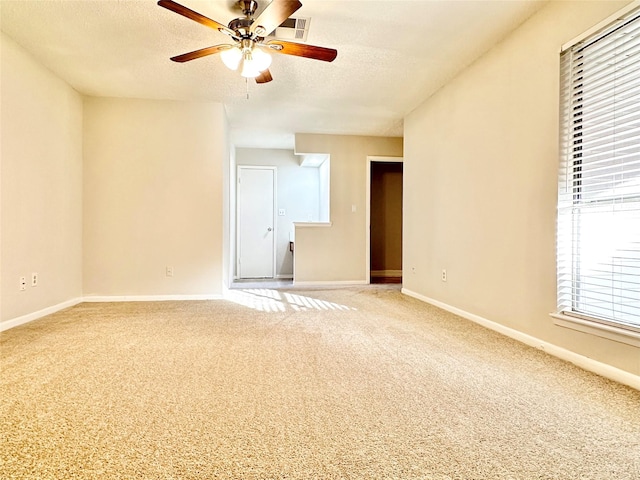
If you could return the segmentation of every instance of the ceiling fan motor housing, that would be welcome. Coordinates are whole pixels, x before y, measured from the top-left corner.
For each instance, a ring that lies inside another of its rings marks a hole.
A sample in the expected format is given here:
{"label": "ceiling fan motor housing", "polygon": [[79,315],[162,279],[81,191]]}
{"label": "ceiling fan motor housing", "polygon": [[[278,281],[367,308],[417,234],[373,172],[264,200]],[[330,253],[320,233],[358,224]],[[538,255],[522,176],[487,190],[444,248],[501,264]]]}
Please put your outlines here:
{"label": "ceiling fan motor housing", "polygon": [[252,16],[255,12],[257,8],[258,3],[254,0],[241,0],[238,2],[245,16]]}
{"label": "ceiling fan motor housing", "polygon": [[239,37],[243,38],[247,38],[251,36],[250,28],[254,21],[252,18],[238,18],[233,20],[229,23],[228,27],[235,32]]}

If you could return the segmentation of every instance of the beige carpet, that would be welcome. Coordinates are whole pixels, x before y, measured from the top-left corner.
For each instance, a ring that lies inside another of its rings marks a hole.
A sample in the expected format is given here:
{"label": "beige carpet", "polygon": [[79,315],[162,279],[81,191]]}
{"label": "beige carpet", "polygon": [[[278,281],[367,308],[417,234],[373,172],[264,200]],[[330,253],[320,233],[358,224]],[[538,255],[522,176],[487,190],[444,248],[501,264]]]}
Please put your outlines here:
{"label": "beige carpet", "polygon": [[0,475],[2,479],[611,479],[640,479],[640,393],[591,374],[399,293],[395,285],[335,290],[234,292],[235,301],[83,304],[1,334]]}

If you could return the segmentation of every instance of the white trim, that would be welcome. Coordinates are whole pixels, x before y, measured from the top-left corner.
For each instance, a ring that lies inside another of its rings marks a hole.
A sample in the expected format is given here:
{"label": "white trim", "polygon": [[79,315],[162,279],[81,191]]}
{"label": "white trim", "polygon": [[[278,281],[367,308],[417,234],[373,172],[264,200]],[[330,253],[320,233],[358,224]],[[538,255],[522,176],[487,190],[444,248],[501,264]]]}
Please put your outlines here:
{"label": "white trim", "polygon": [[223,300],[226,296],[215,294],[209,295],[143,295],[139,296],[133,295],[129,296],[125,295],[115,296],[87,296],[74,299],[25,315],[1,322],[0,323],[0,332],[19,326],[52,314],[57,312],[77,305],[81,303],[93,303],[98,302],[102,303],[123,302],[141,302],[164,301],[185,301],[208,300]]}
{"label": "white trim", "polygon": [[210,300],[220,300],[224,298],[224,295],[214,294],[198,294],[194,295],[124,295],[102,296],[98,295],[94,296],[87,296],[82,299],[83,302],[91,303],[98,302],[147,302],[170,301],[187,301]]}
{"label": "white trim", "polygon": [[366,193],[365,207],[366,211],[365,215],[365,271],[364,273],[368,283],[370,283],[371,273],[370,266],[371,268],[371,209],[371,170],[372,162],[403,163],[404,161],[404,157],[395,157],[373,156],[367,156],[366,173],[366,183],[365,187]]}
{"label": "white trim", "polygon": [[558,346],[484,318],[403,288],[402,293],[440,308],[523,343],[566,361],[586,370],[631,387],[640,391],[640,377],[631,373],[589,358]]}
{"label": "white trim", "polygon": [[43,317],[74,306],[82,302],[83,298],[77,298],[75,299],[69,300],[47,308],[5,321],[0,322],[0,332],[4,331],[17,326],[25,324]]}
{"label": "white trim", "polygon": [[382,270],[380,271],[371,271],[370,273],[372,278],[389,277],[402,277],[402,270]]}
{"label": "white trim", "polygon": [[551,313],[550,315],[554,320],[554,324],[563,327],[598,336],[629,345],[640,348],[640,332],[636,332],[611,325],[608,325],[560,313]]}
{"label": "white trim", "polygon": [[293,222],[294,227],[299,228],[303,227],[308,228],[326,227],[330,227],[332,226],[332,222]]}
{"label": "white trim", "polygon": [[560,52],[567,50],[585,39],[610,26],[615,22],[622,19],[625,15],[640,5],[640,0],[636,0],[616,12],[581,34],[562,45]]}
{"label": "white trim", "polygon": [[338,286],[365,285],[369,283],[365,280],[358,280],[336,281],[294,281],[293,286],[298,287],[302,286],[305,287],[328,286]]}

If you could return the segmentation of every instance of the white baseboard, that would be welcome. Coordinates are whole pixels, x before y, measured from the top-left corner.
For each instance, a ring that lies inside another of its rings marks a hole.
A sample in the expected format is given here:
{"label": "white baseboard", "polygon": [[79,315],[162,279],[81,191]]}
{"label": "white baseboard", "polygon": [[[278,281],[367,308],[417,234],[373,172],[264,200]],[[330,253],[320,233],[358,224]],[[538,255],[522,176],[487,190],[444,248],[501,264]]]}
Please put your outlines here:
{"label": "white baseboard", "polygon": [[152,295],[147,296],[88,296],[74,299],[22,316],[2,322],[0,322],[0,332],[38,319],[84,302],[130,302],[169,301],[216,300],[223,300],[223,295]]}
{"label": "white baseboard", "polygon": [[333,281],[296,281],[294,278],[293,287],[317,287],[348,286],[365,285],[369,283],[364,280]]}
{"label": "white baseboard", "polygon": [[561,359],[569,362],[579,367],[607,378],[631,387],[640,391],[640,377],[631,373],[587,357],[550,343],[503,325],[422,295],[407,289],[403,287],[402,293],[440,308],[509,337]]}
{"label": "white baseboard", "polygon": [[376,271],[372,270],[370,273],[371,277],[375,278],[388,277],[394,277],[392,278],[402,277],[402,270],[386,270]]}
{"label": "white baseboard", "polygon": [[224,298],[223,295],[210,294],[204,294],[200,295],[137,295],[103,296],[87,296],[83,297],[82,301],[91,303],[92,302],[145,302],[168,301],[183,301],[206,300],[220,300]]}
{"label": "white baseboard", "polygon": [[233,281],[234,282],[247,281],[251,280],[258,281],[281,280],[292,280],[294,275],[290,274],[284,274],[282,275],[277,275],[272,278],[268,277],[262,277],[253,279],[241,278],[237,276],[234,276]]}
{"label": "white baseboard", "polygon": [[51,314],[76,305],[83,302],[83,298],[77,298],[75,299],[69,300],[53,306],[45,308],[35,312],[25,315],[1,322],[0,323],[0,332],[4,331],[17,326],[25,324]]}

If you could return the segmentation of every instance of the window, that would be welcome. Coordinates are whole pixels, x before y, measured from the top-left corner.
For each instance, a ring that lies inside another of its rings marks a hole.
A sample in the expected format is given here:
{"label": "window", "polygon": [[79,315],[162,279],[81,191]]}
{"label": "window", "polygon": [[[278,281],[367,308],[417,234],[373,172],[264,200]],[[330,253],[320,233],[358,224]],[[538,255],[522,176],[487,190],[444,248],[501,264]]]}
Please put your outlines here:
{"label": "window", "polygon": [[628,331],[637,338],[640,333],[640,10],[635,9],[614,24],[564,51],[561,56],[561,157],[559,178],[558,231],[558,300],[560,313],[606,328],[614,327]]}

